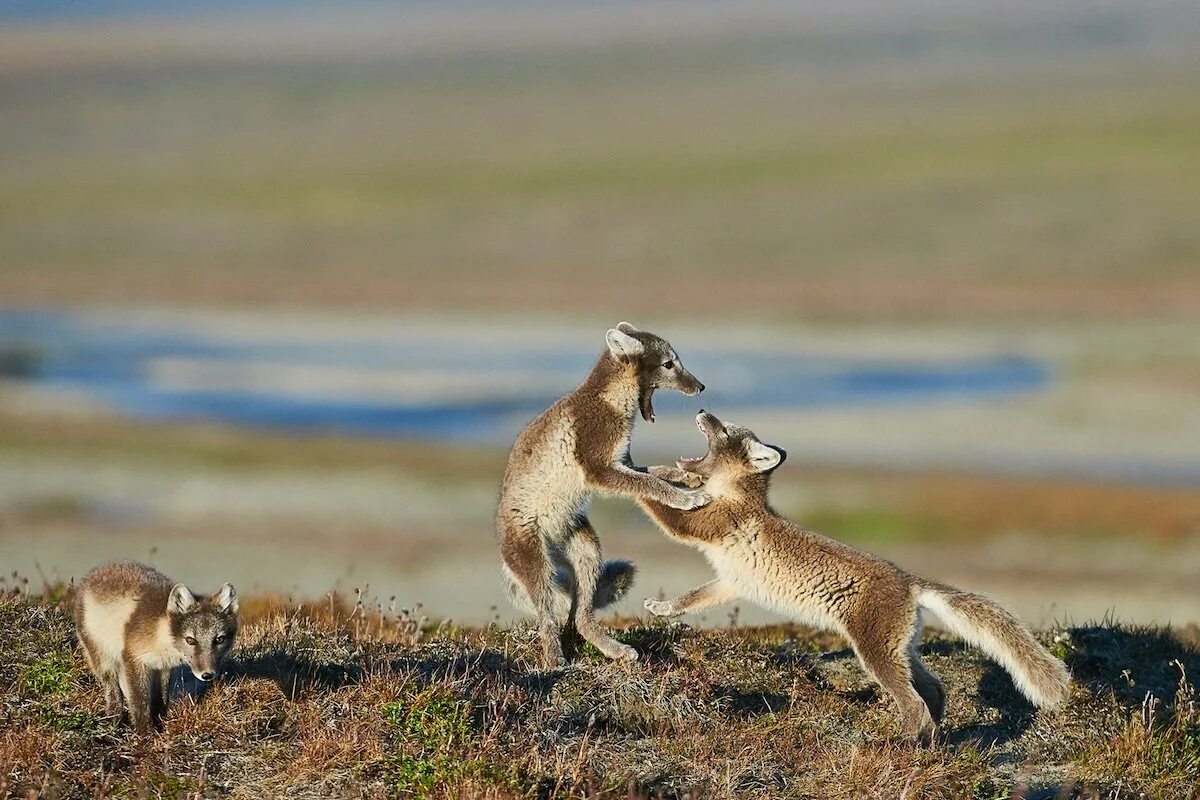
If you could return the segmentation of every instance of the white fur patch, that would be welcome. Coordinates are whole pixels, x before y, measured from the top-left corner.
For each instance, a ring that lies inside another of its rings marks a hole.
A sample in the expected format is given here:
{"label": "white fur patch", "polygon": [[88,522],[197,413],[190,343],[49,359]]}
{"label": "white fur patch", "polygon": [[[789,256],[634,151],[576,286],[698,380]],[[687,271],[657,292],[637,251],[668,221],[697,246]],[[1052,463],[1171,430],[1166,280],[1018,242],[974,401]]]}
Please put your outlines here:
{"label": "white fur patch", "polygon": [[805,590],[796,576],[752,541],[755,537],[753,530],[739,529],[736,535],[717,545],[701,545],[700,548],[721,580],[735,588],[741,597],[771,612],[821,629],[842,632],[842,625],[830,612],[826,603]]}
{"label": "white fur patch", "polygon": [[89,593],[85,593],[83,600],[83,626],[88,637],[96,649],[98,660],[103,663],[97,665],[103,671],[115,670],[121,662],[125,646],[126,626],[134,612],[136,605],[136,597],[123,597],[106,602],[102,602]]}

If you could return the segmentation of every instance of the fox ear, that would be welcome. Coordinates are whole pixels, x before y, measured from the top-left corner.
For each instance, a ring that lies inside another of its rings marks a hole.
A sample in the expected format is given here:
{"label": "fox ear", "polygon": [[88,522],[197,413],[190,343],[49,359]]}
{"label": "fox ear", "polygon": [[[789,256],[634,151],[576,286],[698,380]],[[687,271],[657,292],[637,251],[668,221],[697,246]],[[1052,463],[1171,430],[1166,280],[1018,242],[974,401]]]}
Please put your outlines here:
{"label": "fox ear", "polygon": [[616,329],[622,332],[627,333],[633,333],[638,332],[638,329],[630,323],[625,321],[621,321],[616,327]]}
{"label": "fox ear", "polygon": [[762,443],[755,440],[748,440],[746,448],[747,460],[752,470],[759,473],[768,471],[779,465],[784,459],[785,455],[782,450]]}
{"label": "fox ear", "polygon": [[168,601],[168,612],[176,614],[185,614],[192,610],[197,606],[197,602],[194,596],[187,586],[181,583],[176,583],[172,589]]}
{"label": "fox ear", "polygon": [[611,353],[618,358],[626,358],[630,359],[639,357],[644,351],[644,346],[639,340],[631,336],[626,332],[621,330],[617,328],[609,329],[606,333],[606,343]]}
{"label": "fox ear", "polygon": [[238,599],[236,591],[232,584],[227,582],[222,587],[218,593],[214,596],[214,600],[222,612],[223,610],[234,614],[238,614],[239,606]]}

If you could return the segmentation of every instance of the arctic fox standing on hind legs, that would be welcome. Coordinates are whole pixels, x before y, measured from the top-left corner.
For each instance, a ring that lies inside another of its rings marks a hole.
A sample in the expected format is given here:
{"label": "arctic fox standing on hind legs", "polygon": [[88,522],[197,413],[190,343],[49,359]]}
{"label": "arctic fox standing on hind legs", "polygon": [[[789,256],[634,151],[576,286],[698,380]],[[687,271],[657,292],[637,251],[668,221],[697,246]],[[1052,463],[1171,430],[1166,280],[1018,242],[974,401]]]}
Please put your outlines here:
{"label": "arctic fox standing on hind legs", "polygon": [[702,610],[741,597],[802,622],[837,632],[847,638],[867,672],[896,700],[905,735],[927,743],[933,739],[944,709],[945,691],[941,681],[921,662],[918,651],[922,609],[932,610],[952,632],[986,652],[1009,672],[1019,690],[1036,706],[1056,708],[1067,697],[1069,676],[1064,665],[1048,653],[1016,618],[989,599],[915,576],[885,560],[793,524],[776,513],[767,500],[770,473],[785,459],[783,451],[760,442],[753,433],[701,411],[696,420],[709,445],[706,456],[680,459],[675,467],[650,467],[655,474],[690,487],[704,486],[713,502],[699,511],[684,513],[651,499],[638,502],[668,535],[701,549],[719,577],[670,601],[647,599],[644,605],[653,615],[671,617]]}
{"label": "arctic fox standing on hind legs", "polygon": [[595,621],[593,611],[619,599],[631,586],[635,569],[628,561],[602,562],[600,542],[585,513],[592,492],[651,498],[671,508],[693,509],[709,501],[707,493],[680,489],[634,466],[628,451],[635,413],[653,423],[653,390],[665,387],[696,396],[705,387],[684,368],[668,341],[623,322],[606,333],[607,347],[581,386],[552,405],[524,430],[515,443],[505,474],[497,514],[497,528],[510,598],[516,606],[536,615],[545,664],[550,669],[564,663],[560,629],[571,620],[580,635],[609,658],[635,660],[638,652],[607,635]]}

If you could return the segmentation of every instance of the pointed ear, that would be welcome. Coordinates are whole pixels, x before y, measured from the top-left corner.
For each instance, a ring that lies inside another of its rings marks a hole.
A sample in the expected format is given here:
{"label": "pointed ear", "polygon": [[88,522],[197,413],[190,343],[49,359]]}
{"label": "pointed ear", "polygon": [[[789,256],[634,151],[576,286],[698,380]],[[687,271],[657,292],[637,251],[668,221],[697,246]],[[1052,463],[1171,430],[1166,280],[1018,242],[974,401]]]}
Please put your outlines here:
{"label": "pointed ear", "polygon": [[622,332],[627,333],[634,333],[638,331],[638,329],[630,323],[625,321],[621,321],[616,327],[616,329]]}
{"label": "pointed ear", "polygon": [[227,582],[222,587],[213,599],[216,604],[221,611],[226,611],[234,614],[238,614],[239,606],[238,599],[236,591],[232,584]]}
{"label": "pointed ear", "polygon": [[754,440],[749,440],[746,447],[747,459],[752,470],[759,473],[768,471],[779,465],[783,460],[784,456],[782,451],[778,449]]}
{"label": "pointed ear", "polygon": [[195,609],[198,604],[194,596],[187,586],[181,583],[176,583],[172,589],[167,604],[169,613],[178,614],[185,614]]}
{"label": "pointed ear", "polygon": [[630,359],[637,358],[645,351],[641,342],[627,333],[614,327],[606,332],[606,342],[610,352],[616,357]]}

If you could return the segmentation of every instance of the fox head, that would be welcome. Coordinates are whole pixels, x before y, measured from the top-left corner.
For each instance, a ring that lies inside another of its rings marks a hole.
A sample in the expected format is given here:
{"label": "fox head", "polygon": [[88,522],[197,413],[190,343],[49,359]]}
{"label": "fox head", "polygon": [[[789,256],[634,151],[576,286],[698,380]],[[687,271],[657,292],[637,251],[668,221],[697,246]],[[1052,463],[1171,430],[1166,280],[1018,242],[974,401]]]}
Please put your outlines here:
{"label": "fox head", "polygon": [[701,409],[696,418],[697,425],[707,440],[708,452],[703,456],[691,458],[683,457],[676,462],[679,469],[703,476],[708,487],[743,485],[747,476],[760,476],[764,479],[786,459],[786,452],[781,448],[763,443],[748,429],[722,420]]}
{"label": "fox head", "polygon": [[181,583],[174,586],[169,596],[167,612],[173,644],[183,663],[187,664],[196,678],[206,682],[213,680],[220,671],[223,662],[232,647],[238,627],[238,598],[233,586],[227,582],[213,597],[199,598]]}
{"label": "fox head", "polygon": [[653,422],[655,418],[652,401],[653,391],[660,388],[677,390],[689,396],[699,395],[705,387],[697,378],[685,369],[673,348],[665,339],[648,332],[640,331],[628,322],[622,322],[606,332],[606,341],[609,352],[617,361],[635,366],[638,382],[638,398],[641,415],[647,422]]}

